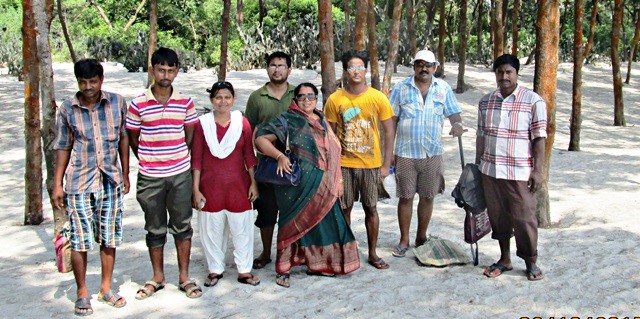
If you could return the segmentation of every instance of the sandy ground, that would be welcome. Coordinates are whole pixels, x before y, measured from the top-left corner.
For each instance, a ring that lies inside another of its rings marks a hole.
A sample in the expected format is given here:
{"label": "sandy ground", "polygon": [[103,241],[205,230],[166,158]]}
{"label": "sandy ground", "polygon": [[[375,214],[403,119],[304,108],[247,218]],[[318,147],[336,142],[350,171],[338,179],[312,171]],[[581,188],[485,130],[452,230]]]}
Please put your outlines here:
{"label": "sandy ground", "polygon": [[[443,318],[598,317],[639,317],[640,312],[640,204],[638,186],[640,182],[640,69],[634,67],[632,84],[624,87],[627,127],[613,127],[613,98],[609,65],[603,64],[585,66],[583,92],[582,152],[568,152],[572,65],[560,64],[558,73],[557,126],[549,183],[553,228],[539,230],[539,264],[547,275],[543,281],[529,283],[524,276],[524,263],[512,254],[515,270],[495,279],[484,278],[481,269],[498,259],[498,244],[488,237],[480,240],[480,266],[433,268],[419,266],[411,252],[404,258],[394,258],[391,253],[399,238],[395,202],[389,201],[378,205],[380,217],[379,254],[392,266],[387,270],[377,270],[366,264],[366,235],[363,210],[357,205],[353,215],[353,229],[359,243],[362,265],[354,274],[333,278],[306,277],[304,267],[295,268],[291,278],[292,288],[284,289],[275,284],[274,263],[254,272],[263,280],[258,287],[243,286],[235,281],[237,273],[229,251],[225,276],[215,288],[205,288],[203,298],[191,300],[178,290],[175,250],[171,238],[164,252],[168,287],[144,302],[134,298],[137,288],[152,276],[145,244],[142,213],[135,199],[135,187],[126,197],[125,240],[118,252],[113,288],[129,300],[123,309],[114,309],[96,301],[100,277],[99,255],[97,249],[89,254],[88,284],[93,294],[94,318],[152,318],[175,317],[212,318],[230,317],[287,318],[381,318],[398,317]],[[76,293],[72,273],[57,273],[54,260],[52,213],[44,196],[46,222],[38,226],[23,226],[24,182],[23,84],[8,75],[0,75],[0,167],[2,174],[0,181],[0,232],[4,234],[0,240],[0,318],[65,318],[71,316]],[[456,139],[445,139],[446,193],[436,199],[430,234],[452,240],[467,251],[468,247],[463,241],[462,210],[456,207],[449,195],[460,170]],[[466,158],[473,157],[477,100],[495,86],[494,76],[487,67],[468,65],[465,79],[474,88],[457,96],[469,131],[464,137]],[[120,65],[105,63],[106,71],[104,89],[118,92],[129,99],[142,91],[146,74],[128,72]],[[199,107],[209,104],[205,89],[215,80],[211,69],[179,74],[174,86],[194,97]],[[264,69],[244,72],[229,72],[228,79],[237,89],[236,107],[243,110],[248,94],[268,80]],[[77,90],[70,64],[57,64],[55,68],[56,94],[59,103]],[[195,233],[190,274],[201,283],[207,273],[198,234]],[[290,78],[292,84],[307,80],[320,85],[321,78],[315,71],[294,70]],[[533,66],[523,66],[519,83],[532,88]],[[446,64],[446,81],[455,86],[457,65]],[[410,74],[411,68],[400,67],[394,82]],[[136,162],[132,160],[131,179],[135,186]],[[256,228],[255,253],[259,253],[261,246]],[[412,237],[416,227],[414,218]]]}

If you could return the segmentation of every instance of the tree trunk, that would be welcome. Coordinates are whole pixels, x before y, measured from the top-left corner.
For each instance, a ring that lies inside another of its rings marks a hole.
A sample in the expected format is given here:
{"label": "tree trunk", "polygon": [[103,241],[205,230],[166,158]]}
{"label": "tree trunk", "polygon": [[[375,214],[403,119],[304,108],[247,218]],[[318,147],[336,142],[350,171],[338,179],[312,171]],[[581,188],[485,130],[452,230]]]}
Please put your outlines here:
{"label": "tree trunk", "polygon": [[266,18],[267,12],[266,7],[265,0],[259,0],[259,18],[258,23],[261,28],[263,26],[263,22],[265,16]]}
{"label": "tree trunk", "polygon": [[220,58],[220,62],[218,76],[218,81],[224,81],[226,78],[227,66],[228,46],[228,42],[229,20],[231,4],[231,0],[224,0],[222,21],[221,40],[220,49],[221,47]]}
{"label": "tree trunk", "polygon": [[105,13],[101,6],[94,0],[89,0],[89,4],[93,5],[96,9],[98,13],[102,19],[108,27],[111,32],[113,29],[112,25],[108,17]]}
{"label": "tree trunk", "polygon": [[156,51],[157,45],[157,0],[150,0],[149,5],[150,6],[149,13],[150,18],[149,19],[150,26],[149,29],[149,34],[148,57],[148,66],[147,73],[148,71],[147,83],[147,87],[150,87],[153,83],[154,79],[153,77],[152,70],[153,66],[151,60],[152,54]]}
{"label": "tree trunk", "polygon": [[354,49],[357,51],[364,51],[366,48],[366,42],[365,40],[367,32],[366,31],[366,26],[368,6],[368,0],[356,0],[356,21],[354,31],[355,38],[354,43]]}
{"label": "tree trunk", "polygon": [[595,26],[597,18],[598,12],[598,0],[593,0],[592,3],[592,8],[590,21],[590,25],[589,34],[586,46],[583,55],[583,59],[587,59],[590,54],[594,44],[595,32]]}
{"label": "tree trunk", "polygon": [[477,37],[477,49],[477,57],[480,61],[484,61],[484,56],[482,52],[482,47],[483,47],[482,43],[483,33],[483,27],[484,15],[483,11],[484,5],[484,0],[478,0],[477,19],[476,33]]}
{"label": "tree trunk", "polygon": [[353,46],[352,46],[351,23],[351,9],[350,0],[345,0],[343,1],[345,21],[344,24],[343,47],[343,52],[347,52],[351,50]]}
{"label": "tree trunk", "polygon": [[416,11],[414,7],[414,0],[406,0],[407,22],[407,34],[409,42],[409,56],[414,57],[417,51],[417,39],[415,31],[415,21],[414,19]]}
{"label": "tree trunk", "polygon": [[37,40],[37,27],[35,11],[43,8],[34,8],[32,0],[22,0],[23,13],[22,18],[22,38],[23,68],[22,72],[24,80],[25,136],[25,206],[24,225],[39,225],[43,220],[42,191],[42,153],[40,128],[41,124],[40,119],[39,90],[40,82]]}
{"label": "tree trunk", "polygon": [[[139,13],[144,7],[146,3],[146,0],[141,0],[141,1],[137,7],[134,14],[128,21],[124,28],[124,32],[126,32],[136,20]],[[58,2],[61,2],[61,0],[58,0]]]}
{"label": "tree trunk", "polygon": [[382,91],[385,95],[389,95],[391,84],[391,77],[392,77],[397,58],[398,49],[399,43],[399,36],[402,10],[403,0],[395,0],[394,4],[392,21],[391,26],[390,33],[390,37],[388,47],[388,58],[385,66],[385,70],[383,78]]}
{"label": "tree trunk", "polygon": [[433,22],[435,18],[436,12],[437,11],[435,6],[438,2],[438,0],[432,0],[428,3],[425,3],[426,7],[426,16],[427,14],[425,37],[424,49],[428,49],[433,51],[432,45],[430,41],[434,37],[432,36],[433,26]]}
{"label": "tree trunk", "polygon": [[583,43],[583,28],[584,6],[583,0],[575,0],[574,5],[574,35],[573,58],[574,63],[573,78],[572,103],[572,110],[570,122],[570,138],[568,150],[571,151],[580,151],[580,140],[581,124],[582,120],[581,115],[582,83],[582,69],[584,60],[583,55],[584,48]]}
{"label": "tree trunk", "polygon": [[374,7],[375,5],[374,0],[368,0],[368,5],[369,7],[367,15],[368,17],[367,25],[368,31],[368,48],[370,60],[370,68],[371,86],[377,90],[381,90],[379,61],[378,54],[376,34],[375,12]]}
{"label": "tree trunk", "polygon": [[559,0],[538,0],[537,6],[536,33],[536,47],[534,83],[534,90],[546,101],[548,119],[547,136],[545,148],[545,155],[542,176],[543,174],[543,181],[541,189],[536,193],[537,201],[537,214],[539,227],[546,227],[550,226],[550,207],[548,187],[550,160],[555,136],[556,126],[555,118],[556,110],[557,71],[558,59],[559,35]]}
{"label": "tree trunk", "polygon": [[507,42],[508,36],[507,32],[508,28],[507,26],[508,14],[508,6],[509,0],[502,0],[502,11],[501,9],[502,15],[502,24],[501,22],[503,33],[502,31],[502,36],[503,48],[502,52],[505,53],[507,52]]}
{"label": "tree trunk", "polygon": [[466,91],[467,87],[464,81],[465,67],[466,61],[467,39],[467,8],[468,0],[460,0],[460,7],[459,18],[460,16],[459,29],[460,43],[459,47],[458,58],[459,61],[457,83],[455,91],[457,93],[462,93]]}
{"label": "tree trunk", "polygon": [[519,26],[519,15],[521,8],[521,0],[514,0],[513,10],[512,15],[512,39],[511,54],[515,56],[519,55],[518,54],[518,48]]}
{"label": "tree trunk", "polygon": [[622,87],[622,81],[620,69],[621,65],[619,49],[622,19],[624,13],[623,0],[614,0],[614,5],[612,26],[611,33],[611,55],[613,79],[614,105],[614,126],[625,126],[626,124],[624,114],[624,105]]}
{"label": "tree trunk", "polygon": [[331,0],[318,0],[319,37],[319,42],[322,84],[321,89],[323,97],[323,105],[325,104],[329,96],[336,90],[335,75],[334,50],[333,37],[334,27],[333,27],[332,4]]}
{"label": "tree trunk", "polygon": [[444,53],[445,47],[444,43],[446,34],[446,10],[445,12],[446,1],[442,0],[439,3],[440,7],[439,8],[439,37],[437,52],[437,56],[439,63],[439,65],[436,70],[435,75],[436,77],[443,78],[445,77],[445,71],[444,66],[445,58]]}
{"label": "tree trunk", "polygon": [[625,83],[629,85],[630,81],[632,63],[635,57],[640,39],[640,9],[636,7],[634,17],[635,15],[635,27],[634,36],[631,44],[631,48],[628,61],[627,75],[626,76]]}
{"label": "tree trunk", "polygon": [[61,26],[65,40],[69,50],[71,59],[74,64],[78,60],[70,37],[62,4],[62,0],[57,0],[58,13]]}
{"label": "tree trunk", "polygon": [[504,0],[495,0],[493,10],[494,10],[492,27],[493,41],[493,60],[500,56],[504,53],[504,44],[503,31],[502,2]]}
{"label": "tree trunk", "polygon": [[238,28],[242,28],[244,19],[243,14],[243,0],[237,0],[236,5],[236,23]]}
{"label": "tree trunk", "polygon": [[566,26],[566,23],[568,23],[571,21],[568,19],[570,7],[570,0],[564,0],[562,13],[560,20],[560,28],[559,33],[561,36],[565,33],[564,32]]}

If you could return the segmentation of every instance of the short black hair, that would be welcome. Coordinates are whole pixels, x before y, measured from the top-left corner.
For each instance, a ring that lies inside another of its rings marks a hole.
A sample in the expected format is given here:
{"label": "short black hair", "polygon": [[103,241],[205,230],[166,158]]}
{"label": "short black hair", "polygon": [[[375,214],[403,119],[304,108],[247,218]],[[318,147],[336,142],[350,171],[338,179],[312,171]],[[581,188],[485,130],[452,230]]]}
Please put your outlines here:
{"label": "short black hair", "polygon": [[271,62],[274,58],[280,58],[285,59],[288,68],[292,68],[291,67],[292,60],[290,55],[284,52],[280,51],[276,51],[267,56],[266,60],[267,68]]}
{"label": "short black hair", "polygon": [[363,61],[365,68],[368,68],[368,64],[369,60],[368,53],[365,51],[357,51],[351,50],[344,53],[343,54],[341,59],[343,67],[343,70],[347,70],[348,66],[348,62],[354,58],[357,58]]}
{"label": "short black hair", "polygon": [[303,82],[296,86],[294,90],[294,97],[298,95],[302,87],[307,87],[311,88],[314,92],[315,95],[318,96],[319,92],[317,87],[313,84],[308,82]]}
{"label": "short black hair", "polygon": [[90,58],[92,59],[84,59],[77,61],[74,65],[74,72],[76,79],[82,78],[87,79],[94,78],[92,77],[98,76],[101,78],[103,78],[104,71],[102,66],[98,60]]}
{"label": "short black hair", "polygon": [[493,72],[495,73],[496,71],[501,65],[508,64],[515,68],[516,70],[516,74],[518,74],[519,73],[520,65],[519,59],[515,55],[509,54],[503,54],[496,59],[493,64]]}
{"label": "short black hair", "polygon": [[176,66],[178,69],[180,65],[179,60],[177,53],[173,50],[168,48],[161,47],[155,51],[152,55],[151,60],[152,66],[159,65],[166,65],[171,67]]}
{"label": "short black hair", "polygon": [[219,91],[223,89],[228,89],[234,98],[235,98],[235,92],[233,86],[230,82],[224,81],[219,81],[215,83],[214,83],[210,89],[206,89],[207,92],[210,93],[209,98],[211,99],[216,96]]}

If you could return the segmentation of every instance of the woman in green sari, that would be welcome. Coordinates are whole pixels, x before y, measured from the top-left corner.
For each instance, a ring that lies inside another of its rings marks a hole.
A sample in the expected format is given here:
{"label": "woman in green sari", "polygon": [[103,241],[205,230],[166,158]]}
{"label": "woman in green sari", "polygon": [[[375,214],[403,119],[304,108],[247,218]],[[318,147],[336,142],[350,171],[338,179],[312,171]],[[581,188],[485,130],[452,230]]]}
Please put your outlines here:
{"label": "woman in green sari", "polygon": [[[340,164],[341,148],[337,138],[326,121],[323,113],[316,109],[318,90],[312,83],[302,83],[295,88],[294,98],[288,111],[282,113],[288,124],[289,142],[292,153],[296,156],[302,172],[300,184],[296,186],[275,186],[276,198],[280,213],[278,224],[276,268],[276,284],[285,287],[290,287],[289,276],[292,266],[304,265],[308,267],[307,274],[328,276],[351,273],[360,267],[357,243],[351,230],[344,216],[338,200],[343,191]],[[277,140],[284,144],[285,133],[281,123],[276,119],[258,130],[255,142],[257,148],[265,156],[270,156],[278,161],[277,173],[291,172],[291,162],[274,144]]]}

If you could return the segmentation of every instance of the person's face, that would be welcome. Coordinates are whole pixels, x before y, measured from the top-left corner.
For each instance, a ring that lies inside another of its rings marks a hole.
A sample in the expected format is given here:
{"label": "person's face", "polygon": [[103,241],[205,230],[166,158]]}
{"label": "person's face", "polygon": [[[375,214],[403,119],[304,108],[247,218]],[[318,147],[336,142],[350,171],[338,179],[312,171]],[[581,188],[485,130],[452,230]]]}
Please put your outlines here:
{"label": "person's face", "polygon": [[165,64],[157,64],[152,67],[152,72],[154,79],[154,83],[160,87],[167,88],[171,86],[173,81],[177,75],[179,70],[177,66],[169,66]]}
{"label": "person's face", "polygon": [[223,88],[218,91],[215,96],[211,98],[211,102],[216,112],[225,113],[230,112],[232,107],[234,103],[234,98],[229,89]]}
{"label": "person's face", "polygon": [[267,71],[270,82],[277,84],[281,84],[287,82],[288,77],[292,69],[287,66],[286,59],[277,57],[272,59],[267,67]]}
{"label": "person's face", "polygon": [[316,107],[317,101],[317,97],[315,93],[311,87],[302,86],[299,91],[295,98],[297,104],[304,112],[308,114],[312,114]]}
{"label": "person's face", "polygon": [[498,67],[495,72],[496,80],[498,88],[503,92],[512,92],[515,88],[517,84],[518,75],[515,68],[509,64],[503,64]]}
{"label": "person's face", "polygon": [[423,60],[416,60],[413,66],[416,80],[423,82],[430,81],[437,68],[437,64],[435,63],[427,62]]}
{"label": "person's face", "polygon": [[347,62],[347,79],[350,84],[357,84],[364,83],[366,79],[366,75],[367,71],[364,61],[358,58],[353,58]]}
{"label": "person's face", "polygon": [[91,78],[77,78],[78,87],[80,92],[84,99],[89,100],[96,100],[101,93],[101,87],[103,82],[103,78],[97,75]]}

